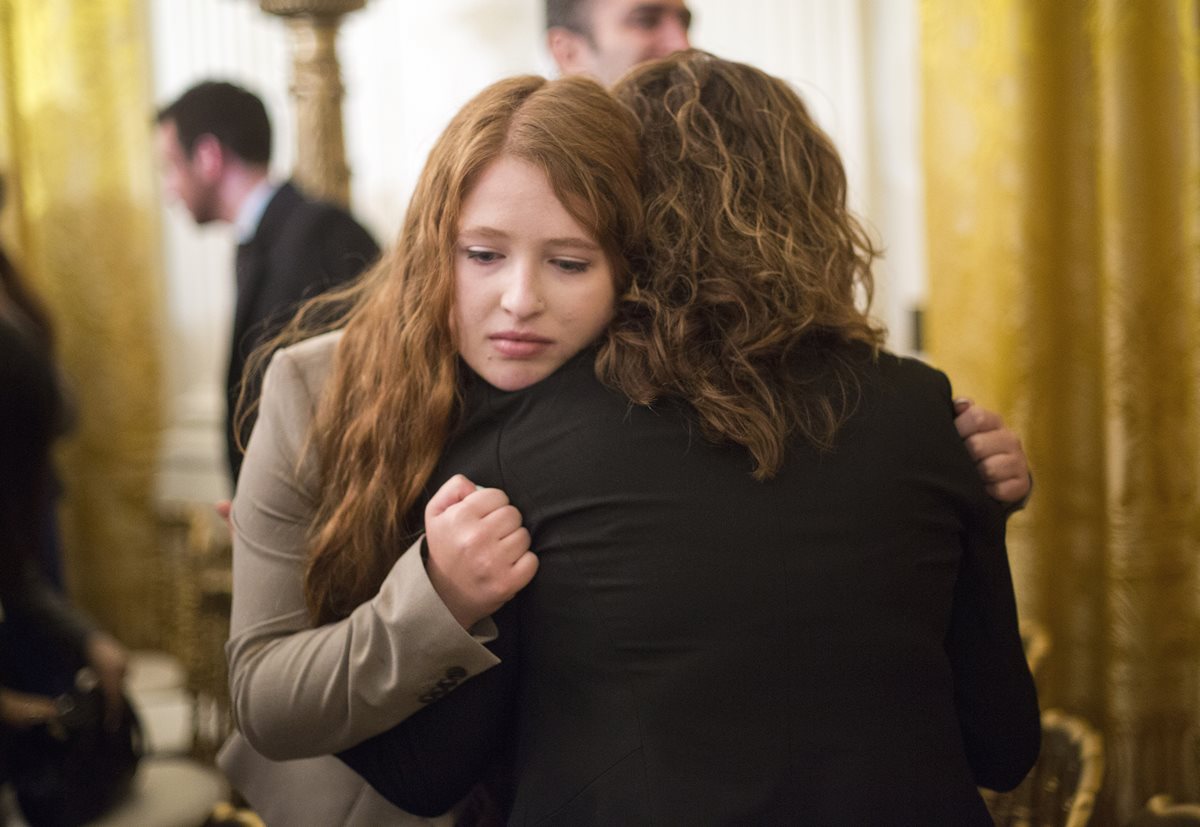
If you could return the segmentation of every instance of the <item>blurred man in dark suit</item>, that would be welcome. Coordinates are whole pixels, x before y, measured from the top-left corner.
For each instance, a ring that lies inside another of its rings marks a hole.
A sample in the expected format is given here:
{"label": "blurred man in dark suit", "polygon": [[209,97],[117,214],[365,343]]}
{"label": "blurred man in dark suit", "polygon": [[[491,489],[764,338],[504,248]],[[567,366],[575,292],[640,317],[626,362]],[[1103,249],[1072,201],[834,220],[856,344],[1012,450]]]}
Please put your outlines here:
{"label": "blurred man in dark suit", "polygon": [[291,183],[273,183],[268,176],[271,147],[271,126],[263,103],[255,94],[229,83],[205,81],[188,90],[157,113],[157,143],[166,191],[184,204],[198,225],[220,220],[233,225],[238,236],[236,306],[228,366],[226,434],[229,467],[235,484],[243,457],[238,446],[238,427],[243,445],[254,420],[235,422],[235,411],[243,381],[247,382],[248,401],[258,394],[258,377],[244,377],[247,358],[255,347],[274,336],[290,318],[301,301],[354,278],[379,256],[379,247],[368,232],[341,206],[308,198]]}

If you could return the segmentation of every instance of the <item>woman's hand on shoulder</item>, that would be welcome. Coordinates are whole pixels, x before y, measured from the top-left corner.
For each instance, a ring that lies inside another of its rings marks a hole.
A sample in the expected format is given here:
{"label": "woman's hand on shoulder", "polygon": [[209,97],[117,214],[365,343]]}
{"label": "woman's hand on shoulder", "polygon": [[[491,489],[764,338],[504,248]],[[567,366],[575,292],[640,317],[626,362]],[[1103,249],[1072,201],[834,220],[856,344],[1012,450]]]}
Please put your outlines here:
{"label": "woman's hand on shoulder", "polygon": [[496,611],[533,579],[539,561],[530,549],[530,534],[522,525],[522,515],[509,501],[504,491],[494,488],[480,488],[460,474],[449,479],[430,500],[425,511],[426,544],[428,550],[427,569],[432,585],[458,622],[467,629]]}

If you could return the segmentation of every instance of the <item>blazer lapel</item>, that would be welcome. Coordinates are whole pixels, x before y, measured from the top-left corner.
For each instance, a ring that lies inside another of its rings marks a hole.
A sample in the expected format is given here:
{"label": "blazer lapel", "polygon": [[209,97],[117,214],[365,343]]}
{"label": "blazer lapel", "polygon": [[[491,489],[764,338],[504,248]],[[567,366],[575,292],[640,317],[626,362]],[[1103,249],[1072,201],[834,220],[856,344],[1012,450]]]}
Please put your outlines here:
{"label": "blazer lapel", "polygon": [[233,343],[231,367],[239,363],[238,352],[244,346],[243,338],[259,320],[260,313],[256,312],[258,300],[268,273],[270,249],[281,232],[292,210],[303,199],[297,189],[289,183],[285,183],[278,190],[267,205],[253,239],[238,247],[236,262],[237,293],[233,327]]}

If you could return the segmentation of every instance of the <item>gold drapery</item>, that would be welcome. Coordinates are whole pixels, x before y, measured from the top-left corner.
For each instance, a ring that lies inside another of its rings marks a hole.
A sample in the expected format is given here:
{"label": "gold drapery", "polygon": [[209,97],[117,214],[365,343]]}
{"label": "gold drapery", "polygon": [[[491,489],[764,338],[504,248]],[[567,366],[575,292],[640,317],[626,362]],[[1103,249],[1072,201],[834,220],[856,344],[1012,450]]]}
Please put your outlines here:
{"label": "gold drapery", "polygon": [[75,394],[79,415],[76,430],[65,442],[59,462],[66,489],[62,517],[68,575],[74,596],[112,631],[134,646],[155,642],[146,608],[155,588],[157,551],[153,490],[161,429],[159,319],[161,308],[158,196],[153,168],[147,20],[144,3],[134,0],[0,0],[0,166],[10,181],[3,240],[29,281],[46,298],[58,327],[59,358]]}
{"label": "gold drapery", "polygon": [[1007,413],[1024,442],[1035,471],[1035,492],[1028,510],[1011,521],[1010,541],[1022,612],[1048,625],[1054,644],[1043,686],[1043,705],[1063,706],[1089,718],[1104,731],[1109,767],[1101,819],[1122,822],[1155,792],[1200,801],[1200,379],[1200,2],[1196,0],[922,0],[923,122],[930,274],[929,341],[932,359],[949,372],[957,388]]}

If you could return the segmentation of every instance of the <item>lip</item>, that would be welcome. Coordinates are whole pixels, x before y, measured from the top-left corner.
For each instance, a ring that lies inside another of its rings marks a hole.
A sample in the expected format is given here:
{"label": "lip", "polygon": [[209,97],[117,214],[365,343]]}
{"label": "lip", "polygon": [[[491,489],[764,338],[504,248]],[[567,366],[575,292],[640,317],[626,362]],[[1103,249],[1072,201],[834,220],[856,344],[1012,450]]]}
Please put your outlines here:
{"label": "lip", "polygon": [[492,334],[488,337],[494,348],[502,355],[509,358],[528,358],[539,355],[553,345],[553,340],[533,333],[517,331],[506,331]]}

